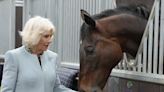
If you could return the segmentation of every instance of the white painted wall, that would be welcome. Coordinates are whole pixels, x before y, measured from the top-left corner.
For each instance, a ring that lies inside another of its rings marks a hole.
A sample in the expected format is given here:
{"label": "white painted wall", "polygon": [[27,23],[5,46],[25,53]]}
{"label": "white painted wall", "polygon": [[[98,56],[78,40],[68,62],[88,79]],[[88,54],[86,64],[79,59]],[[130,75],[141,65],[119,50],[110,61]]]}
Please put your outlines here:
{"label": "white painted wall", "polygon": [[15,22],[14,17],[15,19],[15,11],[14,4],[14,0],[0,0],[0,56],[3,56],[6,51],[10,49],[13,49],[15,45],[15,28],[14,26]]}

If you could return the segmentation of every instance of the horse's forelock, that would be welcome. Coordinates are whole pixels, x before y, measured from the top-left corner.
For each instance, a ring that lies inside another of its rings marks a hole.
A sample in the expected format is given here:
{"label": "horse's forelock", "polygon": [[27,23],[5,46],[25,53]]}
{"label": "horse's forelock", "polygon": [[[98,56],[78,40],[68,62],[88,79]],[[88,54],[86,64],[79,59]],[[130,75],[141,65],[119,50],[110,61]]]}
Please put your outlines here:
{"label": "horse's forelock", "polygon": [[85,23],[83,23],[80,30],[81,30],[80,33],[80,39],[83,40],[85,38],[89,37],[89,36],[91,32],[91,27]]}

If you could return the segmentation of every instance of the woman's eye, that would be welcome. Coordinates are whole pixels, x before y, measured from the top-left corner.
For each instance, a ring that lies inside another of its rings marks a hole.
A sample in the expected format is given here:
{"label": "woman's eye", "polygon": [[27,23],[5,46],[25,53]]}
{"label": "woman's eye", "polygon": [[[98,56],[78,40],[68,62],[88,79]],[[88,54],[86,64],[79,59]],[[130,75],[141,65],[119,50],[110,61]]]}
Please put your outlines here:
{"label": "woman's eye", "polygon": [[51,37],[53,35],[44,35],[45,38]]}
{"label": "woman's eye", "polygon": [[47,38],[50,36],[46,35],[43,37]]}

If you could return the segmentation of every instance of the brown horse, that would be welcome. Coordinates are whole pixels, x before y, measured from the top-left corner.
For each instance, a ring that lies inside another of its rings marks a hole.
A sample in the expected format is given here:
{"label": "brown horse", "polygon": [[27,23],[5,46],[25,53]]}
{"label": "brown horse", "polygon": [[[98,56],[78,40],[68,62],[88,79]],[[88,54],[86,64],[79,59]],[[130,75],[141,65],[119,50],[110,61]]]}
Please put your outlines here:
{"label": "brown horse", "polygon": [[143,6],[138,5],[136,6],[121,6],[115,9],[109,10],[104,11],[99,14],[94,15],[92,16],[84,10],[81,10],[81,16],[84,22],[81,27],[81,31],[80,58],[80,65],[79,84],[79,91],[82,92],[100,92],[102,91],[113,68],[119,63],[123,56],[123,52],[126,52],[130,54],[135,57],[138,48],[145,28],[146,26],[149,13]]}

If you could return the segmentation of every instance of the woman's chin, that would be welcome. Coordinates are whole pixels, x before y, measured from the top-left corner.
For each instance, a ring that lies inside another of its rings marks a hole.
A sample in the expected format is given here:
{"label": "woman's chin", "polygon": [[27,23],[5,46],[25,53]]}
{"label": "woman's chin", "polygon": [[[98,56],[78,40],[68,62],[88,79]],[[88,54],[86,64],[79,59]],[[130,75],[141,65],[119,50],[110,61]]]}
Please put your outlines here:
{"label": "woman's chin", "polygon": [[48,47],[47,45],[44,49],[45,52],[48,48]]}

